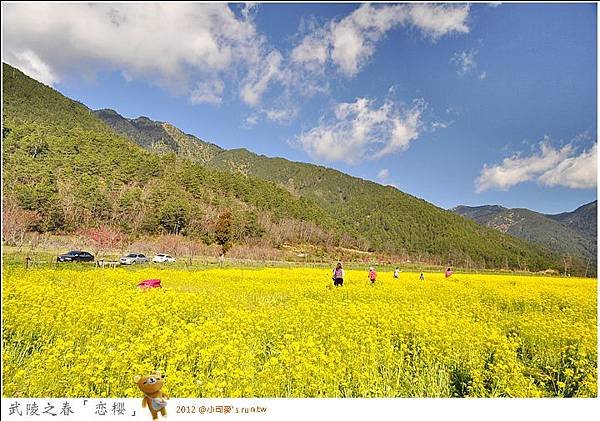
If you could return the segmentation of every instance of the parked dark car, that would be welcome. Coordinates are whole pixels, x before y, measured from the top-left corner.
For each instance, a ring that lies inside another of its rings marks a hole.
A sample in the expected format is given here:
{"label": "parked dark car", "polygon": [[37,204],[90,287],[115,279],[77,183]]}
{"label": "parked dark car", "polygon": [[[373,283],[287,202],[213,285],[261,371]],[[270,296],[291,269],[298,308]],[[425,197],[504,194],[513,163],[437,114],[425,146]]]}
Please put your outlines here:
{"label": "parked dark car", "polygon": [[70,251],[57,257],[57,262],[94,262],[94,256],[88,252],[84,251]]}

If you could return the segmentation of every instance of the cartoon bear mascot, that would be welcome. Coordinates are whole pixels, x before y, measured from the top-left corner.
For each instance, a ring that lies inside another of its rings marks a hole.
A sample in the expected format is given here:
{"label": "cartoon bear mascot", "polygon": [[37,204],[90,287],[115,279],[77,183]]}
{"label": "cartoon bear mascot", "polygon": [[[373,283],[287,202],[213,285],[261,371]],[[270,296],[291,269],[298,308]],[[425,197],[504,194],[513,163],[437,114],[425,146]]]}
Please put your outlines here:
{"label": "cartoon bear mascot", "polygon": [[148,407],[154,420],[158,419],[158,413],[160,412],[163,417],[167,417],[166,408],[168,396],[160,390],[164,384],[164,377],[160,372],[156,371],[151,374],[143,376],[135,375],[134,380],[144,395],[142,403],[142,407]]}

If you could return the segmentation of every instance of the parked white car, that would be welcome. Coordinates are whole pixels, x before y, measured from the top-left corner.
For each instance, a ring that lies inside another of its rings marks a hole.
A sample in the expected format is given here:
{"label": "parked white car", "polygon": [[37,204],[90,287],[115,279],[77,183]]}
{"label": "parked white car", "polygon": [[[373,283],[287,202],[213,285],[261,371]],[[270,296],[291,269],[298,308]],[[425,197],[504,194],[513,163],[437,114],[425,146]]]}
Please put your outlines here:
{"label": "parked white car", "polygon": [[144,255],[139,253],[131,253],[121,258],[120,259],[120,263],[124,265],[141,264],[146,263],[150,260]]}
{"label": "parked white car", "polygon": [[176,259],[169,255],[165,254],[158,254],[151,260],[155,263],[171,263],[176,261]]}

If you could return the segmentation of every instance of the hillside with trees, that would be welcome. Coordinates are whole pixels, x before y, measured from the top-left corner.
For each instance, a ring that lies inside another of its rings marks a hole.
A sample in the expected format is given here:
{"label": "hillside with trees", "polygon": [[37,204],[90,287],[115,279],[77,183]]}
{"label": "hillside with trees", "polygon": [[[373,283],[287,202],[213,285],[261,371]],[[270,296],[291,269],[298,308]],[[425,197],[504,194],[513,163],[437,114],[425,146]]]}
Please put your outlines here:
{"label": "hillside with trees", "polygon": [[[172,149],[159,151],[163,154],[173,153],[209,167],[248,177],[273,182],[289,191],[295,197],[299,197],[316,204],[327,214],[332,226],[344,233],[341,244],[356,245],[365,250],[387,252],[407,259],[436,261],[442,265],[448,261],[467,266],[543,269],[560,266],[558,256],[540,247],[477,224],[389,186],[384,186],[320,166],[289,161],[285,159],[260,156],[245,149],[225,150],[179,130],[164,122],[145,123],[146,131],[138,129],[132,136],[123,128],[139,119],[127,119],[109,110],[110,118],[106,118],[107,110],[102,110],[95,113],[117,132],[143,147],[151,149],[153,134],[157,128],[172,128],[170,139],[162,144],[177,144]],[[189,147],[182,146],[183,142],[195,142],[200,153],[194,154]],[[173,135],[175,130],[186,138]]]}
{"label": "hillside with trees", "polygon": [[585,204],[570,212],[566,212],[558,214],[547,214],[545,216],[558,222],[571,229],[590,242],[594,248],[597,248],[597,200],[589,203]]}
{"label": "hillside with trees", "polygon": [[576,256],[586,259],[590,259],[595,263],[597,254],[596,235],[596,201],[583,206],[572,212],[555,215],[547,215],[527,209],[516,208],[510,209],[495,205],[471,206],[456,206],[452,211],[483,225],[545,247],[558,253]]}
{"label": "hillside with trees", "polygon": [[22,210],[31,215],[28,229],[43,232],[69,233],[88,228],[106,225],[134,237],[147,234],[178,234],[196,237],[208,243],[216,241],[215,225],[219,215],[228,210],[231,214],[232,231],[236,241],[254,241],[258,240],[324,242],[341,237],[342,232],[335,220],[312,200],[294,195],[272,182],[216,169],[210,169],[172,153],[160,154],[147,151],[118,134],[85,106],[28,77],[5,63],[3,69],[3,169],[4,204],[11,207],[15,216]]}

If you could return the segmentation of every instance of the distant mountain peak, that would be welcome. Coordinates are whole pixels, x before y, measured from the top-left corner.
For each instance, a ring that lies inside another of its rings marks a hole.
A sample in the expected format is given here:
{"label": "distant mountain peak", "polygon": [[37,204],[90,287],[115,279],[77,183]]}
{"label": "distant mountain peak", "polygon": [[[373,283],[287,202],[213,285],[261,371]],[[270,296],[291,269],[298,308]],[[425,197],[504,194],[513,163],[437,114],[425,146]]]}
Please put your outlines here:
{"label": "distant mountain peak", "polygon": [[470,209],[471,210],[481,210],[500,211],[508,209],[500,205],[486,205],[472,206],[462,205],[458,205],[448,210],[453,212],[457,212],[457,211]]}
{"label": "distant mountain peak", "polygon": [[549,218],[565,225],[595,244],[597,240],[597,200],[594,200],[579,207],[573,211],[550,215],[545,215]]}
{"label": "distant mountain peak", "polygon": [[139,116],[131,121],[147,123],[151,124],[153,123],[162,124],[162,122],[159,122],[151,120],[149,117],[145,116]]}
{"label": "distant mountain peak", "polygon": [[[405,193],[325,167],[261,156],[248,152],[240,159],[241,152],[224,150],[165,124],[142,119],[128,119],[110,111],[91,112],[50,88],[43,86],[18,72],[4,70],[3,75],[4,115],[6,127],[27,127],[32,124],[39,126],[48,137],[50,159],[24,159],[28,153],[21,148],[24,130],[15,130],[4,140],[5,182],[12,190],[5,189],[4,194],[20,194],[32,204],[40,191],[47,196],[46,200],[35,200],[35,209],[47,216],[48,223],[44,229],[53,230],[65,223],[60,214],[45,205],[65,198],[65,209],[81,208],[88,211],[77,214],[69,227],[113,221],[114,209],[119,209],[123,225],[135,233],[179,232],[182,217],[186,231],[210,239],[212,235],[211,221],[224,208],[233,208],[246,228],[248,241],[255,241],[263,232],[267,241],[276,244],[293,234],[292,240],[326,245],[349,244],[361,249],[422,258],[431,263],[453,259],[453,266],[466,263],[484,268],[499,267],[539,270],[557,267],[560,262],[557,255],[535,245],[481,226]],[[93,194],[78,194],[72,189],[62,189],[57,194],[50,183],[75,180],[85,178],[84,188],[94,188]],[[38,189],[36,184],[27,185],[30,175],[42,169],[55,179],[43,180],[45,189]],[[176,153],[177,159],[162,159],[158,154]],[[231,172],[232,167],[243,171],[249,178]],[[105,168],[111,171],[89,171],[95,168]],[[142,151],[135,144],[142,146],[151,152]],[[74,153],[65,153],[66,148],[74,149]]]}
{"label": "distant mountain peak", "polygon": [[575,214],[589,209],[596,209],[597,207],[597,200],[595,200],[588,203],[584,204],[580,206],[574,210],[569,212],[564,212],[556,214],[547,214],[548,217],[557,218],[563,217],[563,216]]}
{"label": "distant mountain peak", "polygon": [[578,207],[576,210],[553,215],[547,215],[524,208],[507,208],[497,205],[467,206],[462,205],[454,207],[451,211],[485,226],[493,228],[505,233],[536,243],[563,254],[574,254],[585,258],[589,257],[595,259],[597,247],[596,243],[597,239],[596,229],[597,225],[597,200]]}
{"label": "distant mountain peak", "polygon": [[188,134],[168,122],[155,121],[146,116],[140,116],[133,119],[129,119],[109,110],[99,110],[93,112],[106,123],[116,132],[130,139],[144,148],[154,152],[163,153],[173,152],[183,157],[199,163],[205,164],[217,154],[221,152],[222,148],[212,143],[204,141],[192,135]]}
{"label": "distant mountain peak", "polygon": [[100,109],[93,112],[98,113],[102,113],[106,115],[110,115],[115,116],[122,117],[118,112],[112,109],[108,108],[103,108],[105,109]]}

